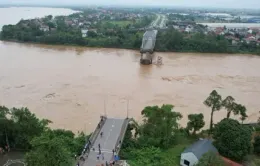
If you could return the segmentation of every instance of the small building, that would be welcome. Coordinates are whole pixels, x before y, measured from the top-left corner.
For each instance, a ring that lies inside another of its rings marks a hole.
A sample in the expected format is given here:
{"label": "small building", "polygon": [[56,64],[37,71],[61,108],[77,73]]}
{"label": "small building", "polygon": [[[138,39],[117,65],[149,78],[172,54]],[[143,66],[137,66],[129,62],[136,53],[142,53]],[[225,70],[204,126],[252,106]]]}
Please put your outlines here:
{"label": "small building", "polygon": [[88,30],[86,29],[82,29],[81,32],[83,38],[87,37]]}
{"label": "small building", "polygon": [[232,45],[235,46],[238,44],[238,41],[233,39],[232,41]]}
{"label": "small building", "polygon": [[254,33],[253,32],[252,28],[251,30],[250,28],[247,32],[250,34]]}
{"label": "small building", "polygon": [[184,29],[186,30],[184,31],[189,33],[193,31],[193,27],[189,25],[190,26],[188,26]]}
{"label": "small building", "polygon": [[257,41],[258,40],[260,39],[260,32],[258,33],[257,33],[255,37]]}
{"label": "small building", "polygon": [[45,32],[49,31],[49,26],[41,25],[43,26],[40,26],[39,30],[40,28],[40,30]]}
{"label": "small building", "polygon": [[211,151],[217,154],[218,152],[216,148],[212,145],[212,141],[208,139],[201,139],[196,142],[192,144],[192,145],[185,149],[181,155],[181,159],[180,164],[182,166],[195,166],[203,155],[206,153]]}

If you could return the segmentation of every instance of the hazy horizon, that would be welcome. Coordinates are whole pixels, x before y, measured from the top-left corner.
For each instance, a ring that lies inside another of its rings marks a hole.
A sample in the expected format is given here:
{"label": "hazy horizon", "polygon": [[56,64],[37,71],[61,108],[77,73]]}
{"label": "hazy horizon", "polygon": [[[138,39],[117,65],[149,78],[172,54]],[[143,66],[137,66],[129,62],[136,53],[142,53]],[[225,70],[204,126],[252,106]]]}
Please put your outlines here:
{"label": "hazy horizon", "polygon": [[124,0],[112,0],[114,1],[102,0],[89,1],[83,0],[37,0],[39,1],[31,0],[0,0],[0,6],[1,4],[10,5],[53,5],[57,6],[76,5],[103,5],[124,6],[150,6],[154,7],[159,6],[178,7],[182,6],[183,7],[198,7],[225,8],[250,8],[255,9],[260,8],[260,0],[217,0],[213,1],[203,0],[193,0],[191,3],[191,0],[132,0],[127,2]]}

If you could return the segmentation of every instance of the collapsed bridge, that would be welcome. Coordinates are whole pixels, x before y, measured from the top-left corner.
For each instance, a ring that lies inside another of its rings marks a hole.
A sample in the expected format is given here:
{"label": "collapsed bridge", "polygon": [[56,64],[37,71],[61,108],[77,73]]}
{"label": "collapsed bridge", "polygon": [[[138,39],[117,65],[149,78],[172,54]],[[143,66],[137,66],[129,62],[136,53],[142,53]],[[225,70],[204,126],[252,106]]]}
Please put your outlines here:
{"label": "collapsed bridge", "polygon": [[158,32],[158,30],[147,30],[144,34],[143,36],[142,43],[140,50],[141,56],[140,63],[143,64],[152,64],[153,54],[156,41],[156,37]]}

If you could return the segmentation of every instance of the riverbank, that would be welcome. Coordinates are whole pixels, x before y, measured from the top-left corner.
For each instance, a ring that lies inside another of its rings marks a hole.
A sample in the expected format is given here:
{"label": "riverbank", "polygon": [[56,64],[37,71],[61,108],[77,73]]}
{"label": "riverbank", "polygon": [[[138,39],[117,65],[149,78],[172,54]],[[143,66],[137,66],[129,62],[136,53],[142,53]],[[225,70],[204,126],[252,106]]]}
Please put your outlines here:
{"label": "riverbank", "polygon": [[[71,48],[88,49],[111,49],[126,50],[130,50],[139,52],[141,50],[137,48],[125,48],[107,47],[87,46],[78,45],[66,44],[63,45],[59,44],[48,44],[32,42],[24,42],[16,40],[0,40],[1,41],[4,43],[15,43],[27,45],[33,45],[41,47],[46,47],[46,46],[50,48],[53,46],[56,47],[67,47]],[[228,55],[234,55],[238,56],[241,55],[252,56],[256,55],[259,56],[260,54],[256,54],[248,52],[241,52],[221,53],[201,52],[197,52],[187,51],[179,52],[169,51],[171,52],[164,50],[156,50],[156,48],[155,47],[155,52],[160,53],[169,53],[186,54],[209,55],[221,55],[219,54]]]}
{"label": "riverbank", "polygon": [[[219,41],[210,39],[211,37],[204,41],[201,41],[201,39],[195,39],[188,40],[181,37],[175,37],[182,34],[176,31],[170,32],[170,30],[166,32],[162,32],[158,34],[157,41],[155,47],[155,52],[169,52],[192,53],[217,53],[240,54],[247,54],[260,55],[260,46],[249,44],[242,43],[241,45],[231,46],[225,38]],[[56,39],[61,39],[60,36],[46,36],[47,38],[43,37],[41,42],[41,39],[25,41],[20,40],[12,38],[0,38],[0,40],[5,41],[22,43],[41,44],[55,45],[87,47],[100,48],[128,49],[135,50],[139,50],[142,42],[142,32],[137,32],[133,34],[126,34],[125,39],[123,40],[117,37],[109,38],[104,37],[100,38],[86,38],[84,39],[78,36],[65,36],[67,41],[56,41]],[[174,41],[170,41],[167,39],[172,32],[174,36],[170,38],[175,40]],[[51,38],[52,42],[45,42],[49,40],[48,38]],[[77,42],[73,42],[76,38]],[[201,38],[208,38],[205,36]],[[195,35],[194,38],[198,38]],[[170,46],[169,43],[173,43]]]}

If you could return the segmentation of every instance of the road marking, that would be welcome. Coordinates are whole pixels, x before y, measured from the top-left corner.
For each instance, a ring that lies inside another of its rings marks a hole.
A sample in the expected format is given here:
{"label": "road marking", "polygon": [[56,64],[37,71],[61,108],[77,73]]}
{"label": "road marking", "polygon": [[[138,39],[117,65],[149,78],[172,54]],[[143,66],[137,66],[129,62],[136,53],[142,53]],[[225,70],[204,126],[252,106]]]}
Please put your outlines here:
{"label": "road marking", "polygon": [[[101,150],[101,153],[113,153],[112,150]],[[97,153],[99,153],[99,151],[94,151]],[[92,150],[92,152],[93,152],[93,151]]]}

